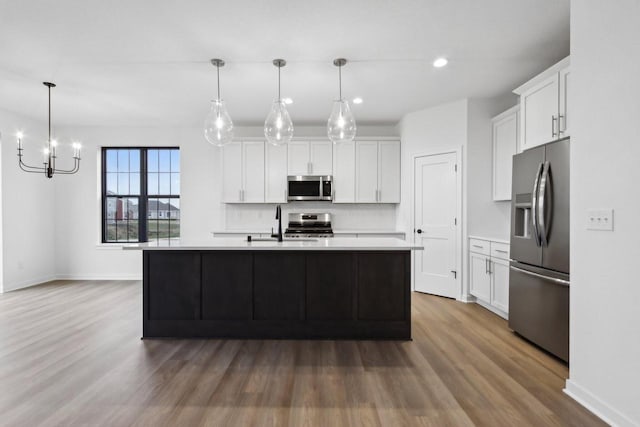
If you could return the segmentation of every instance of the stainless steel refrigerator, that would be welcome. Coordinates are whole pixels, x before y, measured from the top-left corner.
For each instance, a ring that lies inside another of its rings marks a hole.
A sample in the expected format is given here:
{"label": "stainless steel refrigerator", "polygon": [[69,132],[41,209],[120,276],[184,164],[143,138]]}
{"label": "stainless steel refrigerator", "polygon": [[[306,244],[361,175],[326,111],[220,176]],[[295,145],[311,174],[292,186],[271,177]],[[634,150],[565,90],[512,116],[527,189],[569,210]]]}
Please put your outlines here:
{"label": "stainless steel refrigerator", "polygon": [[512,205],[511,212],[511,258],[509,282],[509,327],[520,335],[567,362],[569,351],[569,295],[570,291],[569,246],[570,143],[568,138],[528,150],[513,157]]}

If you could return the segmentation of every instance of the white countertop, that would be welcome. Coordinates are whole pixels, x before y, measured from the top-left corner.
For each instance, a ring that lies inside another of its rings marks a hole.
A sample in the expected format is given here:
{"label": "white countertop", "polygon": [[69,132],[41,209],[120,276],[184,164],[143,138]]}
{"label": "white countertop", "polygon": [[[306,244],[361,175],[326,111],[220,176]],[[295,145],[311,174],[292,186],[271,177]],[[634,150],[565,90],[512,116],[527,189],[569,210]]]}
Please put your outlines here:
{"label": "white countertop", "polygon": [[508,240],[497,238],[473,235],[469,235],[468,238],[471,239],[490,241],[507,244],[508,246],[511,242]]}
{"label": "white countertop", "polygon": [[257,241],[247,242],[245,238],[212,238],[208,240],[190,241],[178,240],[136,244],[124,246],[123,250],[255,250],[301,250],[316,251],[320,250],[335,251],[394,251],[421,250],[425,248],[400,239],[392,238],[348,238],[336,237],[325,239],[317,239],[313,241],[304,241],[296,240],[280,242],[274,241]]}
{"label": "white countertop", "polygon": [[[384,229],[334,229],[333,232],[335,234],[391,234],[389,235],[405,234],[405,232],[403,231]],[[272,230],[246,229],[239,230],[215,230],[210,233],[217,234],[270,234]]]}

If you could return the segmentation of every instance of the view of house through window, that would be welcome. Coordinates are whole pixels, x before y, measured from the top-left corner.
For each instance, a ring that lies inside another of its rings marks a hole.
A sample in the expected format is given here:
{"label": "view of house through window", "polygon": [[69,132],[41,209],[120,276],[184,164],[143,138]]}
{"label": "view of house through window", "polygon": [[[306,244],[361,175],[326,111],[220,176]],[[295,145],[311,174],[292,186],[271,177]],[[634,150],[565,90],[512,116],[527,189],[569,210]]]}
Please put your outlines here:
{"label": "view of house through window", "polygon": [[114,148],[102,148],[102,199],[103,203],[102,240],[107,243],[156,241],[161,239],[178,238],[180,234],[180,153],[178,148]]}

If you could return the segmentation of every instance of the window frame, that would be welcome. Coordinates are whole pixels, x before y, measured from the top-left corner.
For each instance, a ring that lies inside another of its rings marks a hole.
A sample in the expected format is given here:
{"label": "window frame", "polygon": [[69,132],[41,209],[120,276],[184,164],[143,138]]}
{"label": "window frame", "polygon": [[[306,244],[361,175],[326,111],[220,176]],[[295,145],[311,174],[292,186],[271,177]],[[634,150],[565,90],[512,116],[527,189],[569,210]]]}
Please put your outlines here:
{"label": "window frame", "polygon": [[[144,243],[148,242],[148,204],[149,198],[158,199],[181,199],[181,190],[179,195],[163,194],[149,195],[147,186],[148,182],[147,178],[148,170],[148,150],[180,150],[180,146],[102,146],[100,156],[101,174],[101,243],[108,245],[119,245],[140,243]],[[107,152],[110,150],[139,150],[140,154],[140,191],[138,195],[125,195],[117,194],[116,198],[128,199],[133,198],[137,198],[139,203],[138,222],[138,241],[111,241],[107,240],[107,229],[106,225],[107,205]],[[181,169],[179,173],[181,176]]]}

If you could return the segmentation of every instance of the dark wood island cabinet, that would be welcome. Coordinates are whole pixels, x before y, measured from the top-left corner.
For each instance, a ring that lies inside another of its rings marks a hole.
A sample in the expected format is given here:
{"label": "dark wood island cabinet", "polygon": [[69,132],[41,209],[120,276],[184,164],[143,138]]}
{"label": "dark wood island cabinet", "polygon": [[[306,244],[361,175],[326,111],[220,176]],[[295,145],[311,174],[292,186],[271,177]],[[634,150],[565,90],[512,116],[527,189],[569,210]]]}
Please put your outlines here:
{"label": "dark wood island cabinet", "polygon": [[274,250],[231,247],[228,251],[223,247],[191,249],[183,248],[143,249],[143,338],[203,338],[308,339],[411,339],[411,250],[416,248],[407,246],[388,250],[340,250],[306,248],[297,251],[295,247]]}

